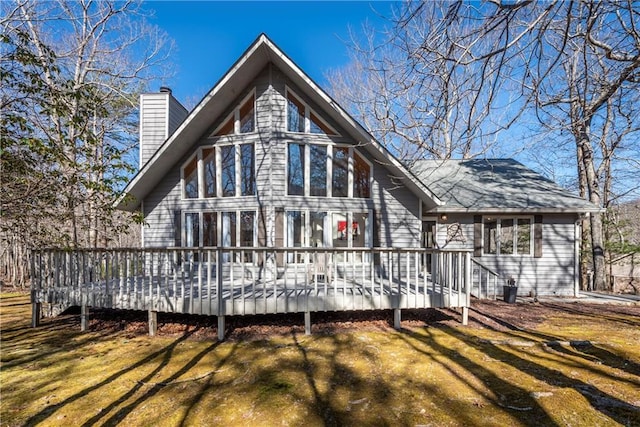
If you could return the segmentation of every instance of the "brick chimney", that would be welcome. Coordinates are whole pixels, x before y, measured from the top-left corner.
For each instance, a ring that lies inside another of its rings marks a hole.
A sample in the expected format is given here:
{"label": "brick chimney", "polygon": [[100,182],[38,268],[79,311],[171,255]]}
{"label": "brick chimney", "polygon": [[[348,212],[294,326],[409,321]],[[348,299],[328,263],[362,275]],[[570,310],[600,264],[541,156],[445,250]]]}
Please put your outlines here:
{"label": "brick chimney", "polygon": [[173,97],[171,89],[163,86],[158,93],[148,93],[140,95],[139,149],[140,159],[139,167],[141,168],[154,154],[157,150],[178,127],[188,115],[188,110]]}

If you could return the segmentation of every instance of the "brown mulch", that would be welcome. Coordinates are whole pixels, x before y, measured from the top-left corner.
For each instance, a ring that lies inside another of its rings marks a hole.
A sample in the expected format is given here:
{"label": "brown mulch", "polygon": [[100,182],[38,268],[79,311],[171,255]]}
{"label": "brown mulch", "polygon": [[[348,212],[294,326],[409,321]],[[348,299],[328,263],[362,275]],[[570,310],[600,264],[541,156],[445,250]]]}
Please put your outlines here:
{"label": "brown mulch", "polygon": [[[550,317],[568,313],[590,317],[625,314],[640,315],[640,305],[619,305],[591,304],[568,302],[537,302],[510,304],[500,301],[485,301],[475,300],[471,306],[468,326],[462,326],[460,312],[450,309],[402,310],[402,328],[443,327],[459,327],[486,328],[501,331],[524,329],[531,329]],[[304,334],[304,318],[302,313],[283,315],[279,314],[240,316],[227,316],[225,339],[230,341],[267,339],[276,336],[285,336],[293,334]],[[358,312],[320,312],[311,314],[312,328],[313,334],[331,334],[339,332],[360,331],[393,331],[393,312],[389,310],[375,310]],[[217,317],[210,316],[158,313],[158,335],[170,336],[187,335],[192,339],[205,340],[217,340]],[[105,333],[123,331],[129,336],[144,335],[148,333],[147,313],[138,311],[95,309],[91,311],[89,329]]]}

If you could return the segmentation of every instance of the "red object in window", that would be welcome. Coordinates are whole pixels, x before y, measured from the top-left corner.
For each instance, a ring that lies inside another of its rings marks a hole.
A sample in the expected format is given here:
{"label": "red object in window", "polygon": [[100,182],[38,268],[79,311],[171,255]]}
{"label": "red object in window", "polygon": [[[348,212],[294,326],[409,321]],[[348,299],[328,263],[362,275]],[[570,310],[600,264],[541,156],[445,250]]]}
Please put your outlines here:
{"label": "red object in window", "polygon": [[[346,235],[347,221],[338,221],[337,224],[337,230],[339,234],[339,239],[342,240],[346,239]],[[359,227],[358,222],[354,221],[353,223],[352,221],[352,232],[354,236],[357,236],[359,231]]]}

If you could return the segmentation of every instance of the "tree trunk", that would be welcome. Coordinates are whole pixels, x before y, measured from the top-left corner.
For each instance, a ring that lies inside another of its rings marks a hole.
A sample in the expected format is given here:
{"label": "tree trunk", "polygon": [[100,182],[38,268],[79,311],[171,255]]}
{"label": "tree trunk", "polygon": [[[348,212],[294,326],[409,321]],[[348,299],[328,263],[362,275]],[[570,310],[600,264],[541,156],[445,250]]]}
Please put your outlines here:
{"label": "tree trunk", "polygon": [[[576,134],[578,150],[582,155],[582,168],[586,178],[589,200],[597,206],[601,206],[601,201],[599,184],[599,180],[594,165],[593,152],[589,136],[589,126],[588,122],[584,122],[578,125]],[[595,290],[606,290],[606,267],[604,249],[603,227],[602,214],[598,213],[594,213],[590,215],[590,227],[591,247],[593,259],[593,286]]]}

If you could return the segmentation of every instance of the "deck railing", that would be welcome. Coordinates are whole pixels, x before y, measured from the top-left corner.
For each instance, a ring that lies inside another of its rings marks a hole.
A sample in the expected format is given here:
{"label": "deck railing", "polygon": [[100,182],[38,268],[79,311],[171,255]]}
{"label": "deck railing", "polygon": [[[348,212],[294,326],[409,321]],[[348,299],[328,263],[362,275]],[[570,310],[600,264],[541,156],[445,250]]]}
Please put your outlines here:
{"label": "deck railing", "polygon": [[37,250],[32,252],[32,302],[57,304],[213,315],[219,316],[252,314],[402,308],[467,307],[470,301],[472,269],[470,252],[416,249],[248,248],[173,248],[62,250],[53,249]]}
{"label": "deck railing", "polygon": [[472,275],[471,294],[475,297],[481,299],[496,299],[497,295],[498,283],[500,277],[498,273],[492,270],[476,260],[472,258]]}

